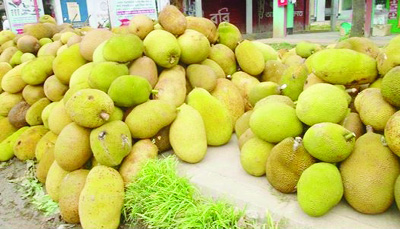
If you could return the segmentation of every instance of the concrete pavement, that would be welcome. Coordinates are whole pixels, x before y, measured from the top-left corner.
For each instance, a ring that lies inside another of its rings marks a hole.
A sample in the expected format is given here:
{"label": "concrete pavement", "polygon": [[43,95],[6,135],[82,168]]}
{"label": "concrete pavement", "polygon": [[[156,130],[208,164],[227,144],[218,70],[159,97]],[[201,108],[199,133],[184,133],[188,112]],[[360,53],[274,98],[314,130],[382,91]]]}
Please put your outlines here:
{"label": "concrete pavement", "polygon": [[224,198],[240,207],[245,207],[250,215],[263,219],[268,210],[275,221],[280,221],[280,228],[355,228],[359,229],[380,228],[390,229],[393,228],[400,228],[400,212],[394,204],[386,213],[375,215],[367,215],[359,213],[352,209],[344,200],[324,216],[317,218],[311,217],[305,214],[300,208],[296,199],[296,194],[283,194],[275,190],[268,182],[265,177],[254,177],[248,174],[242,169],[239,157],[240,153],[235,134],[233,135],[229,143],[220,147],[209,147],[206,156],[202,162],[195,164],[179,163],[179,171],[189,177],[192,183],[196,184],[204,194],[214,197]]}
{"label": "concrete pavement", "polygon": [[[258,41],[269,44],[270,43],[282,43],[287,42],[285,43],[295,44],[301,41],[308,41],[314,43],[318,43],[324,45],[328,45],[334,43],[338,41],[340,37],[340,33],[338,32],[314,32],[312,33],[293,34],[283,38],[275,38],[259,39]],[[389,35],[391,36],[379,37],[370,37],[370,39],[374,41],[378,46],[382,46],[388,43],[389,40],[396,36],[397,35]]]}

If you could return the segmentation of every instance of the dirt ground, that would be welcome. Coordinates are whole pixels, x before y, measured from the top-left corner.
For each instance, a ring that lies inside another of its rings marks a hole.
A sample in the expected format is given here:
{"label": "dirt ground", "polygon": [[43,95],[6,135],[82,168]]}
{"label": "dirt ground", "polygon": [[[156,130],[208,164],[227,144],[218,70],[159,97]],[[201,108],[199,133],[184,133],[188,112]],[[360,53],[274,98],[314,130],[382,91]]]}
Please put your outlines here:
{"label": "dirt ground", "polygon": [[26,164],[14,158],[11,162],[11,164],[3,168],[0,167],[0,228],[5,228],[12,229],[16,228],[20,229],[25,228],[33,229],[54,228],[70,228],[70,226],[61,221],[59,215],[51,216],[49,217],[45,216],[30,205],[27,200],[23,200],[20,196],[20,193],[17,191],[16,184],[11,183],[7,180],[17,178],[23,176],[26,169]]}
{"label": "dirt ground", "polygon": [[[10,161],[10,165],[3,167],[0,163],[0,229],[6,228],[9,229],[79,229],[83,228],[79,224],[77,225],[68,224],[61,219],[60,214],[57,214],[53,216],[46,216],[38,210],[33,207],[27,200],[22,199],[20,194],[17,190],[17,185],[8,181],[10,180],[24,176],[26,169],[26,164],[14,158]],[[121,224],[118,229],[126,229],[130,228],[135,229],[143,229],[146,227],[136,226],[131,227],[128,225]]]}

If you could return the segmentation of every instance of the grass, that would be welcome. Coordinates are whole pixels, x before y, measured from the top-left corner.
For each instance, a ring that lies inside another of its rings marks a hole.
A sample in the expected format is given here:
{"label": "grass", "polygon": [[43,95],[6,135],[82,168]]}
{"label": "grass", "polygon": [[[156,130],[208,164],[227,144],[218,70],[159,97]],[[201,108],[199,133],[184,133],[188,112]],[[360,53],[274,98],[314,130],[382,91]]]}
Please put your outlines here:
{"label": "grass", "polygon": [[[315,25],[311,24],[309,30],[312,31],[330,31],[331,29],[331,25],[329,24],[313,24]],[[340,25],[336,25],[335,27],[335,31],[340,31]]]}
{"label": "grass", "polygon": [[267,45],[269,45],[273,48],[278,51],[278,50],[283,49],[291,49],[295,47],[296,45],[297,44],[292,44],[285,42],[281,43],[271,43]]}
{"label": "grass", "polygon": [[14,179],[8,181],[17,185],[17,189],[20,193],[22,199],[27,199],[36,209],[40,211],[46,216],[57,214],[59,210],[58,204],[51,199],[49,195],[45,194],[43,186],[37,179],[35,175],[35,162],[29,159],[26,163],[27,168],[25,172],[24,176]]}
{"label": "grass", "polygon": [[267,222],[261,225],[247,217],[244,210],[236,208],[226,201],[213,199],[204,197],[194,185],[190,183],[188,178],[177,175],[177,160],[173,155],[161,160],[149,160],[143,167],[132,183],[128,184],[125,194],[125,201],[123,211],[123,215],[127,224],[142,225],[147,228],[249,228],[278,228],[270,216],[266,220]]}

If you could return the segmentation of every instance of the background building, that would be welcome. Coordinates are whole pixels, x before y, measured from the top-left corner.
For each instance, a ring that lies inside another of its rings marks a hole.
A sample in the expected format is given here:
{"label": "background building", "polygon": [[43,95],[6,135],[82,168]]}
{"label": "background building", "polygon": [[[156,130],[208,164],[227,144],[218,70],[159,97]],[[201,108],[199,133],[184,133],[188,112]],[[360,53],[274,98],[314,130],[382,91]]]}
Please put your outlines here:
{"label": "background building", "polygon": [[[76,27],[89,26],[93,27],[118,26],[127,22],[137,12],[136,8],[147,3],[145,11],[156,20],[157,14],[165,4],[174,4],[188,15],[203,16],[212,20],[217,24],[223,21],[228,21],[234,24],[244,33],[266,33],[266,36],[284,36],[288,33],[297,33],[315,30],[337,30],[342,22],[351,22],[352,12],[352,0],[279,0],[283,5],[278,4],[278,0],[158,0],[143,0],[139,1],[131,0],[23,0],[43,3],[44,14],[49,14],[56,18],[58,23],[72,23]],[[365,0],[367,7],[372,10],[371,14],[366,16],[373,26],[377,14],[386,14],[386,22],[391,24],[391,33],[400,33],[400,26],[399,19],[400,13],[399,0]],[[0,0],[0,14],[4,13],[3,1],[6,3],[20,0]],[[377,5],[383,5],[383,12],[375,10]]]}

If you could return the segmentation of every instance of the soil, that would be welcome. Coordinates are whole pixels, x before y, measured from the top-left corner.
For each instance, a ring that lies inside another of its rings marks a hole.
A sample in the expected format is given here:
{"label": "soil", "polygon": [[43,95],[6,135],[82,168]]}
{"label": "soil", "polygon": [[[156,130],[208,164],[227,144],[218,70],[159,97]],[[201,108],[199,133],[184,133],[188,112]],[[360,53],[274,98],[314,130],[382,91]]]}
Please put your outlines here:
{"label": "soil", "polygon": [[[62,220],[60,214],[58,214],[51,216],[46,216],[31,205],[26,199],[22,199],[20,194],[17,190],[17,185],[8,181],[10,180],[24,176],[26,169],[26,163],[20,161],[14,157],[13,159],[9,161],[8,165],[0,164],[0,228],[15,229],[69,229],[81,229],[81,225],[68,224]],[[130,227],[127,225],[120,224],[119,229],[126,229],[130,228],[135,229],[143,229],[146,227],[138,226]]]}
{"label": "soil", "polygon": [[30,205],[27,200],[23,200],[17,190],[16,184],[10,183],[9,180],[23,176],[27,166],[22,162],[15,158],[10,161],[10,165],[0,168],[0,228],[5,228],[12,229],[16,228],[20,229],[25,228],[33,229],[52,228],[70,228],[70,225],[66,225],[60,218],[59,214],[54,216],[45,216]]}

